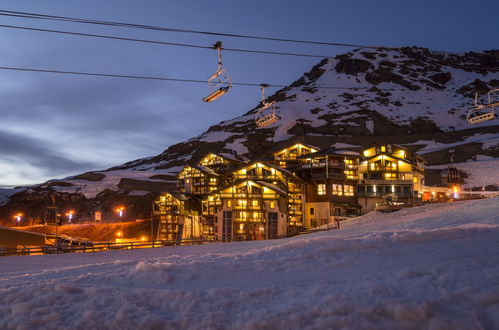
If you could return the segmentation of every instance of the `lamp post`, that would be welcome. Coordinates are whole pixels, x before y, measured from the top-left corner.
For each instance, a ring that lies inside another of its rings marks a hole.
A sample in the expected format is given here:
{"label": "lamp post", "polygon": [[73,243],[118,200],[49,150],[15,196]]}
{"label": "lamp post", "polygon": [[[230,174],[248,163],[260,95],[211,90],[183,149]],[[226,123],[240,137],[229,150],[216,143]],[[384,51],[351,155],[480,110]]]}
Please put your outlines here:
{"label": "lamp post", "polygon": [[69,224],[70,223],[71,223],[75,212],[72,210],[70,211],[69,211],[65,214],[67,218]]}
{"label": "lamp post", "polygon": [[117,207],[115,211],[121,219],[122,215],[123,216],[125,209],[125,207],[124,206],[120,206],[118,207]]}
{"label": "lamp post", "polygon": [[23,213],[20,212],[16,214],[15,213],[14,217],[16,221],[16,226],[19,226],[21,221],[22,221]]}

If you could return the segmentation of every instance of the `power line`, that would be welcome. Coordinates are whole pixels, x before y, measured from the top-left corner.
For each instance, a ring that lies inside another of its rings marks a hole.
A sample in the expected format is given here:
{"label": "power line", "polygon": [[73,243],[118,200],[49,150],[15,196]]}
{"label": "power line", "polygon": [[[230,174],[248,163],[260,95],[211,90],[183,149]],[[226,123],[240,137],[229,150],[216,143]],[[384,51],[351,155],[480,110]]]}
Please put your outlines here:
{"label": "power line", "polygon": [[13,17],[46,20],[51,20],[78,23],[104,25],[109,26],[134,28],[161,31],[197,34],[221,36],[230,37],[251,39],[275,41],[283,42],[309,44],[346,47],[361,48],[367,48],[376,49],[380,48],[391,49],[397,49],[394,47],[390,47],[345,43],[339,43],[292,39],[268,37],[262,36],[225,33],[194,30],[173,28],[139,24],[120,22],[106,21],[86,19],[63,16],[58,16],[16,11],[0,10],[0,15]]}
{"label": "power line", "polygon": [[[0,27],[13,29],[17,29],[33,31],[46,32],[60,34],[81,36],[92,37],[116,40],[156,44],[165,45],[185,47],[193,48],[208,49],[213,49],[213,46],[205,46],[189,44],[178,43],[159,41],[142,39],[122,37],[112,36],[108,35],[94,34],[75,32],[59,30],[37,28],[21,26],[10,25],[6,25],[0,24]],[[323,58],[327,58],[331,56],[322,55],[304,54],[297,53],[281,52],[257,50],[244,49],[228,48],[223,48],[224,51],[254,53],[276,55],[295,56],[304,57]]]}

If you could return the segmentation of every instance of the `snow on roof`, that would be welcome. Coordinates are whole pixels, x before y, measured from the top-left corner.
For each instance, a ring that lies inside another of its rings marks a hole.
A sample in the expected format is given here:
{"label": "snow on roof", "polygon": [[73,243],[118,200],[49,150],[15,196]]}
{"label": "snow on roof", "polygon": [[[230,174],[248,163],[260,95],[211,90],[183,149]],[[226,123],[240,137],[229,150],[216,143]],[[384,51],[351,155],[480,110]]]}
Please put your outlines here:
{"label": "snow on roof", "polygon": [[220,176],[220,174],[219,174],[210,168],[205,166],[200,165],[192,167],[194,168],[209,175],[214,176]]}
{"label": "snow on roof", "polygon": [[288,196],[286,192],[277,186],[278,185],[273,184],[263,181],[256,181],[254,182],[260,185],[268,188],[275,191],[276,192],[284,196]]}
{"label": "snow on roof", "polygon": [[244,162],[244,160],[241,156],[228,153],[218,153],[214,154],[217,155],[221,157],[226,159],[227,160],[238,162]]}

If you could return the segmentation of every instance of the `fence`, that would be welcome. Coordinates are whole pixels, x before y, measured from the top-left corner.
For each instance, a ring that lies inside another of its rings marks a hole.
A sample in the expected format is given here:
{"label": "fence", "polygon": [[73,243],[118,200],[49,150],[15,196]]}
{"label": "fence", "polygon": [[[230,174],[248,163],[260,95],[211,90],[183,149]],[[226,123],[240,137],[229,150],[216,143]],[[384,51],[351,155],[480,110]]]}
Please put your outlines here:
{"label": "fence", "polygon": [[[80,253],[107,251],[126,250],[149,248],[153,248],[182,245],[194,245],[212,243],[223,243],[243,240],[237,237],[223,237],[220,239],[184,239],[180,241],[172,240],[162,240],[119,243],[108,242],[102,243],[84,242],[80,242],[76,245],[69,245],[63,244],[53,245],[49,245],[38,247],[29,247],[18,249],[12,249],[6,248],[0,249],[0,256],[40,255],[47,254]],[[338,229],[338,223],[325,223],[320,226],[302,231],[296,234],[308,234],[314,232],[334,229]],[[274,239],[282,239],[290,236],[281,236]]]}

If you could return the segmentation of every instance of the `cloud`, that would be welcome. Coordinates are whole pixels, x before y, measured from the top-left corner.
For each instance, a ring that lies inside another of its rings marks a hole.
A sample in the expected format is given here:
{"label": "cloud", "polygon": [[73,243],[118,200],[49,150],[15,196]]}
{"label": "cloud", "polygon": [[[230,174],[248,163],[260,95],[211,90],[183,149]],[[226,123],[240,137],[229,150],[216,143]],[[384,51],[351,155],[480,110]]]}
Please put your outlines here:
{"label": "cloud", "polygon": [[12,165],[22,166],[18,171],[22,171],[23,164],[32,166],[38,168],[41,172],[45,171],[55,174],[62,174],[70,172],[78,172],[89,168],[98,166],[98,164],[86,161],[79,161],[60,153],[55,150],[45,141],[24,136],[20,134],[8,132],[4,130],[0,130],[0,165],[12,167]]}

